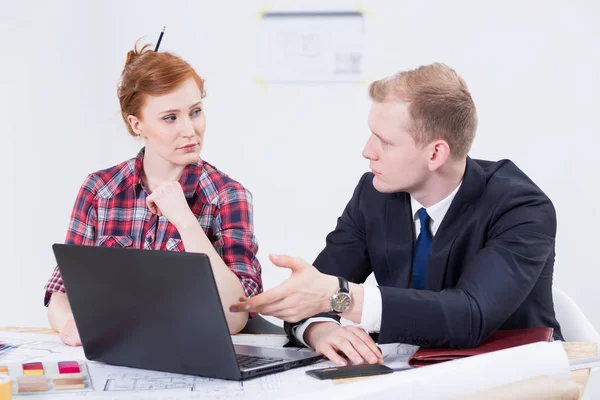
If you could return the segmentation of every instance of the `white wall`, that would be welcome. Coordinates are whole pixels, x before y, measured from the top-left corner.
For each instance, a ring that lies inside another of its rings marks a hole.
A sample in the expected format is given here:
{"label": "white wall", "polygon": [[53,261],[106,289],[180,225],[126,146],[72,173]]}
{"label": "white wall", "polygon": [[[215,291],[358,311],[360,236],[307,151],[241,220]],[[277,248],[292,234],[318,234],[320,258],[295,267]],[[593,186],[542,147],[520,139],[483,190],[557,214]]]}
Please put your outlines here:
{"label": "white wall", "polygon": [[[189,61],[206,79],[208,136],[203,157],[246,185],[254,193],[256,231],[261,247],[259,257],[263,263],[265,288],[273,287],[288,275],[268,262],[268,252],[290,253],[312,260],[323,247],[326,233],[331,230],[367,164],[359,155],[368,135],[366,120],[369,104],[366,88],[343,84],[270,86],[266,90],[255,83],[257,14],[266,1],[87,1],[17,2],[2,0],[0,20],[1,53],[0,66],[0,181],[1,239],[0,325],[45,326],[47,322],[42,302],[44,285],[55,265],[50,244],[63,241],[76,192],[87,174],[134,156],[140,144],[128,136],[120,119],[115,87],[127,52],[141,35],[154,43],[163,24],[168,26],[161,49],[173,51]],[[600,329],[600,311],[595,304],[600,265],[596,252],[600,221],[597,154],[600,143],[597,119],[600,102],[600,3],[596,1],[507,1],[494,4],[474,0],[452,1],[366,1],[368,42],[367,71],[373,79],[438,60],[455,68],[467,80],[478,108],[480,125],[471,157],[492,159],[511,158],[553,199],[559,216],[555,282],[574,297],[595,325]],[[306,1],[269,1],[271,10],[315,8]],[[318,9],[351,10],[355,3],[344,1],[320,1]]]}

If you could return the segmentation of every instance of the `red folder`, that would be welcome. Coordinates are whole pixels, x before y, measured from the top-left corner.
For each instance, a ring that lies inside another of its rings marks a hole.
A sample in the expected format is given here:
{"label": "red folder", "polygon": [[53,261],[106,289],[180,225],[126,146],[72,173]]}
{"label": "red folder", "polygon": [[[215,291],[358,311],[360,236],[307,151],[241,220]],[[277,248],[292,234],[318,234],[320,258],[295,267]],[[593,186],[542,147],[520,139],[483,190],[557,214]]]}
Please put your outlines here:
{"label": "red folder", "polygon": [[409,364],[413,367],[418,367],[430,365],[441,362],[453,360],[519,346],[539,342],[551,342],[553,339],[553,328],[527,328],[529,329],[507,330],[497,330],[485,341],[477,347],[465,349],[435,348],[421,348],[413,355],[409,359]]}

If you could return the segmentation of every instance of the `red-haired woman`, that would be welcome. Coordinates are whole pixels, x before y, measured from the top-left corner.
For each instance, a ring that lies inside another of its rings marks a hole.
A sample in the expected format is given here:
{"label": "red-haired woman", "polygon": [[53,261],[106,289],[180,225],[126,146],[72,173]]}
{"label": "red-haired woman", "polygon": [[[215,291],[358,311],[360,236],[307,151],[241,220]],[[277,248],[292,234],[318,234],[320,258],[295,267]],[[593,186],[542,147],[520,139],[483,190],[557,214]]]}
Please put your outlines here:
{"label": "red-haired woman", "polygon": [[[258,247],[253,231],[252,195],[242,185],[199,157],[203,145],[206,123],[201,101],[205,96],[203,80],[189,64],[173,54],[153,51],[146,46],[138,51],[137,47],[128,52],[118,91],[122,117],[130,134],[143,139],[145,144],[136,157],[109,168],[90,174],[81,186],[74,206],[66,239],[68,244],[134,248],[205,253],[209,256],[231,334],[239,332],[247,322],[248,314],[232,313],[227,309],[241,297],[254,295],[262,291],[261,266],[256,257]],[[61,339],[67,344],[80,346],[80,341],[58,265],[46,286],[45,302],[51,327],[61,333]]]}

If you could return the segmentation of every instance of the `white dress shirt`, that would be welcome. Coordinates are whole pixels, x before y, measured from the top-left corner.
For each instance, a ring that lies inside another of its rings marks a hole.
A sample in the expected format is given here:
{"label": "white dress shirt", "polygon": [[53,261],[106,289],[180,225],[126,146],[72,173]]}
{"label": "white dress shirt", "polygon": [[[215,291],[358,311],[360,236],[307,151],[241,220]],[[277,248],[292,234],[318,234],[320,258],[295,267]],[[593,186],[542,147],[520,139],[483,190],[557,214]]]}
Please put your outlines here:
{"label": "white dress shirt", "polygon": [[[382,298],[378,287],[363,284],[364,292],[363,306],[361,318],[361,323],[356,325],[361,327],[368,332],[379,332],[381,327],[382,313]],[[418,237],[421,227],[417,212],[420,208],[425,208],[430,218],[430,229],[433,237],[435,236],[450,206],[462,184],[462,181],[454,191],[441,201],[427,208],[423,207],[412,195],[410,196],[413,219],[415,231],[415,237]],[[321,321],[334,322],[338,323],[336,320],[324,317],[311,318],[294,328],[293,333],[297,340],[309,347],[304,340],[304,333],[310,324]]]}

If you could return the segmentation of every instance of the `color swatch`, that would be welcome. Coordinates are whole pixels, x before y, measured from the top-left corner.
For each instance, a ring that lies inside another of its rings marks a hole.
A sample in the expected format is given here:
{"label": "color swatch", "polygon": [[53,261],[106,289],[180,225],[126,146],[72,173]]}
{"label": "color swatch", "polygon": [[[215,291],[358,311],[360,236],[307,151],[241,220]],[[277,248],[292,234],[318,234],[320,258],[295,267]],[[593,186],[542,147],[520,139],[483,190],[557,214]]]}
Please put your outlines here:
{"label": "color swatch", "polygon": [[49,389],[48,383],[45,376],[21,376],[17,377],[17,384],[19,393],[28,392],[37,392],[48,391]]}
{"label": "color swatch", "polygon": [[[75,393],[93,391],[92,384],[87,367],[86,362],[70,361],[53,362],[42,362],[10,363],[0,365],[0,383],[5,382],[4,386],[0,388],[0,394],[4,391],[12,396],[20,394],[26,395],[31,394],[67,392]],[[12,399],[1,394],[0,395],[0,400]]]}
{"label": "color swatch", "polygon": [[83,377],[79,374],[62,374],[52,378],[53,383],[56,390],[63,390],[84,389],[85,387]]}
{"label": "color swatch", "polygon": [[58,367],[60,375],[61,374],[76,374],[80,373],[79,363],[75,361],[64,361],[62,362],[58,362]]}
{"label": "color swatch", "polygon": [[22,365],[23,369],[23,375],[26,376],[43,376],[44,374],[44,370],[43,366],[41,362],[33,362],[31,363],[26,363]]}

